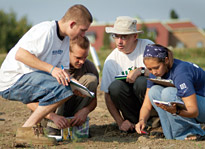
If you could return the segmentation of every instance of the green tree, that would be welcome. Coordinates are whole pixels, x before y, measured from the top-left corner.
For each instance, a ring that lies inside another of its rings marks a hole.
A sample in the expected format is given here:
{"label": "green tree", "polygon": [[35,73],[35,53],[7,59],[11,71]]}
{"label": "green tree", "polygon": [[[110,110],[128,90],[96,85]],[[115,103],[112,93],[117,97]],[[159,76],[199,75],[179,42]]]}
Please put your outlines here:
{"label": "green tree", "polygon": [[23,17],[18,21],[16,18],[16,14],[12,11],[8,13],[6,13],[2,10],[0,10],[0,45],[0,53],[2,53],[9,52],[9,51],[18,41],[25,33],[26,32],[31,28],[31,25],[29,25],[26,17],[25,16]]}
{"label": "green tree", "polygon": [[142,23],[141,29],[139,29],[143,31],[143,33],[139,34],[138,33],[138,38],[147,39],[149,39],[153,41],[154,43],[157,36],[156,34],[157,34],[155,30],[156,29],[151,29],[149,30],[147,26],[146,27],[145,23]]}
{"label": "green tree", "polygon": [[170,12],[170,19],[178,19],[179,18],[177,12],[176,14],[175,10],[172,9]]}
{"label": "green tree", "polygon": [[105,32],[104,33],[103,41],[103,45],[102,49],[110,49],[111,48],[110,44],[111,44],[110,38],[110,34],[109,34]]}

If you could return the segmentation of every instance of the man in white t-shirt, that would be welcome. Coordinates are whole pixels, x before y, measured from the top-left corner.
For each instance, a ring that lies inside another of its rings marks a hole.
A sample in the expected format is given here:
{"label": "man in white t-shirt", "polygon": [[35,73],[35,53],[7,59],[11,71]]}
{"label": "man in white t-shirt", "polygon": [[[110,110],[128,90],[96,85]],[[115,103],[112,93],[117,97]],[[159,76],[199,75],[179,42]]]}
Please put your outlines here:
{"label": "man in white t-shirt", "polygon": [[[153,42],[147,39],[138,39],[138,33],[143,32],[137,30],[137,21],[131,17],[125,16],[121,16],[116,19],[113,27],[106,27],[106,32],[111,34],[115,41],[117,47],[112,52],[106,59],[104,64],[102,78],[101,89],[105,94],[105,99],[107,107],[112,116],[118,125],[120,130],[125,131],[135,131],[134,128],[135,124],[139,121],[139,113],[144,97],[146,89],[146,78],[149,74],[149,71],[145,67],[143,63],[143,55],[145,48],[146,44],[153,44]],[[118,75],[126,75],[126,79],[122,80],[114,79]]]}
{"label": "man in white t-shirt", "polygon": [[[92,16],[87,8],[82,5],[75,5],[70,7],[63,17],[58,21],[51,21],[43,22],[32,27],[9,52],[0,69],[0,94],[3,98],[23,102],[24,104],[37,103],[32,114],[23,125],[22,127],[18,128],[16,135],[16,144],[29,144],[29,143],[37,145],[52,145],[56,144],[56,139],[47,138],[43,133],[42,126],[38,125],[40,121],[59,106],[68,100],[73,95],[69,83],[70,80],[68,71],[69,67],[69,40],[77,38],[79,36],[84,36],[85,32],[93,21]],[[64,69],[61,68],[62,65]]]}

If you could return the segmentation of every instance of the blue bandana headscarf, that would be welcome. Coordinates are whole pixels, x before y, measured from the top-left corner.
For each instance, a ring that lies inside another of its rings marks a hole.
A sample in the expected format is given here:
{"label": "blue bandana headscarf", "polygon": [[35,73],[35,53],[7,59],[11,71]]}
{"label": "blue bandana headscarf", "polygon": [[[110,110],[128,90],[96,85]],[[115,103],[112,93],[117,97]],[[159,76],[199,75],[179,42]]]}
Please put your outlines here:
{"label": "blue bandana headscarf", "polygon": [[150,57],[159,58],[163,59],[168,56],[167,50],[163,47],[155,45],[150,45],[150,44],[146,46],[143,57]]}

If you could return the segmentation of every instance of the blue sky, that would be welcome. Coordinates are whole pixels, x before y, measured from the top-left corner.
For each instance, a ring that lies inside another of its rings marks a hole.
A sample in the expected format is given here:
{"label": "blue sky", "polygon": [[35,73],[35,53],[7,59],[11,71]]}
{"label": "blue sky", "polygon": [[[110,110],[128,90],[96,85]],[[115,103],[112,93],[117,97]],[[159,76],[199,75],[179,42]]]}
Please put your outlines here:
{"label": "blue sky", "polygon": [[6,12],[10,12],[12,10],[17,13],[17,17],[19,18],[26,15],[30,23],[34,25],[43,21],[52,20],[59,20],[64,14],[69,7],[75,4],[82,4],[86,6],[90,11],[95,19],[100,22],[104,22],[106,23],[115,21],[117,16],[125,16],[138,17],[146,21],[157,20],[165,21],[169,19],[170,10],[173,8],[178,15],[180,19],[190,20],[196,25],[201,28],[205,28],[205,0],[0,0],[0,9]]}

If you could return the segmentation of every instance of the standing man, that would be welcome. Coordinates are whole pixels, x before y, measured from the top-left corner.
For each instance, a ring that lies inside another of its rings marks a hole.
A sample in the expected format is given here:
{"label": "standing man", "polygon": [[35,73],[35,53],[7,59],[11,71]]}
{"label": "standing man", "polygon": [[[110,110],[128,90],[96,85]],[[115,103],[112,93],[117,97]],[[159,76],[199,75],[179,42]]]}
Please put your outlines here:
{"label": "standing man", "polygon": [[[27,143],[35,144],[54,145],[57,140],[48,138],[43,133],[42,128],[37,124],[47,115],[69,99],[73,95],[69,83],[70,80],[68,71],[65,69],[69,69],[69,40],[77,38],[79,36],[84,36],[85,32],[93,21],[92,16],[88,9],[82,5],[75,5],[70,7],[60,21],[47,21],[36,25],[29,30],[9,52],[0,69],[0,95],[6,99],[20,101],[26,104],[34,102],[38,102],[38,105],[32,114],[23,125],[22,127],[18,128],[16,135],[16,144],[29,144]],[[61,64],[64,66],[65,70],[60,69]]]}
{"label": "standing man", "polygon": [[[111,54],[107,58],[105,61],[103,70],[102,79],[101,90],[104,91],[106,104],[109,111],[119,127],[120,130],[125,131],[134,131],[134,126],[138,121],[139,115],[139,111],[143,102],[144,97],[146,89],[146,78],[149,74],[149,71],[145,67],[143,63],[143,55],[146,44],[152,44],[153,42],[147,39],[138,39],[138,33],[141,33],[143,31],[137,31],[137,21],[130,17],[126,16],[121,16],[116,19],[113,27],[106,27],[106,32],[111,34],[115,41],[117,48],[113,50]],[[127,75],[126,80],[115,80],[115,75]]]}
{"label": "standing man", "polygon": [[[94,110],[97,105],[97,99],[95,95],[95,98],[83,97],[78,96],[74,95],[67,101],[61,106],[57,109],[55,113],[51,113],[46,117],[52,121],[53,122],[48,122],[47,126],[48,134],[53,135],[60,135],[60,132],[61,133],[59,128],[65,128],[69,125],[74,126],[79,126],[83,124],[86,120],[87,117],[90,112]],[[95,66],[92,62],[87,59],[87,57],[89,53],[89,48],[90,46],[88,38],[84,36],[84,37],[79,36],[79,37],[73,40],[71,40],[70,45],[70,67],[69,72],[72,78],[76,79],[77,81],[88,88],[88,89],[96,94],[97,90],[97,87],[99,83],[99,77],[98,72]],[[68,124],[68,120],[64,117],[73,117],[70,124]]]}

